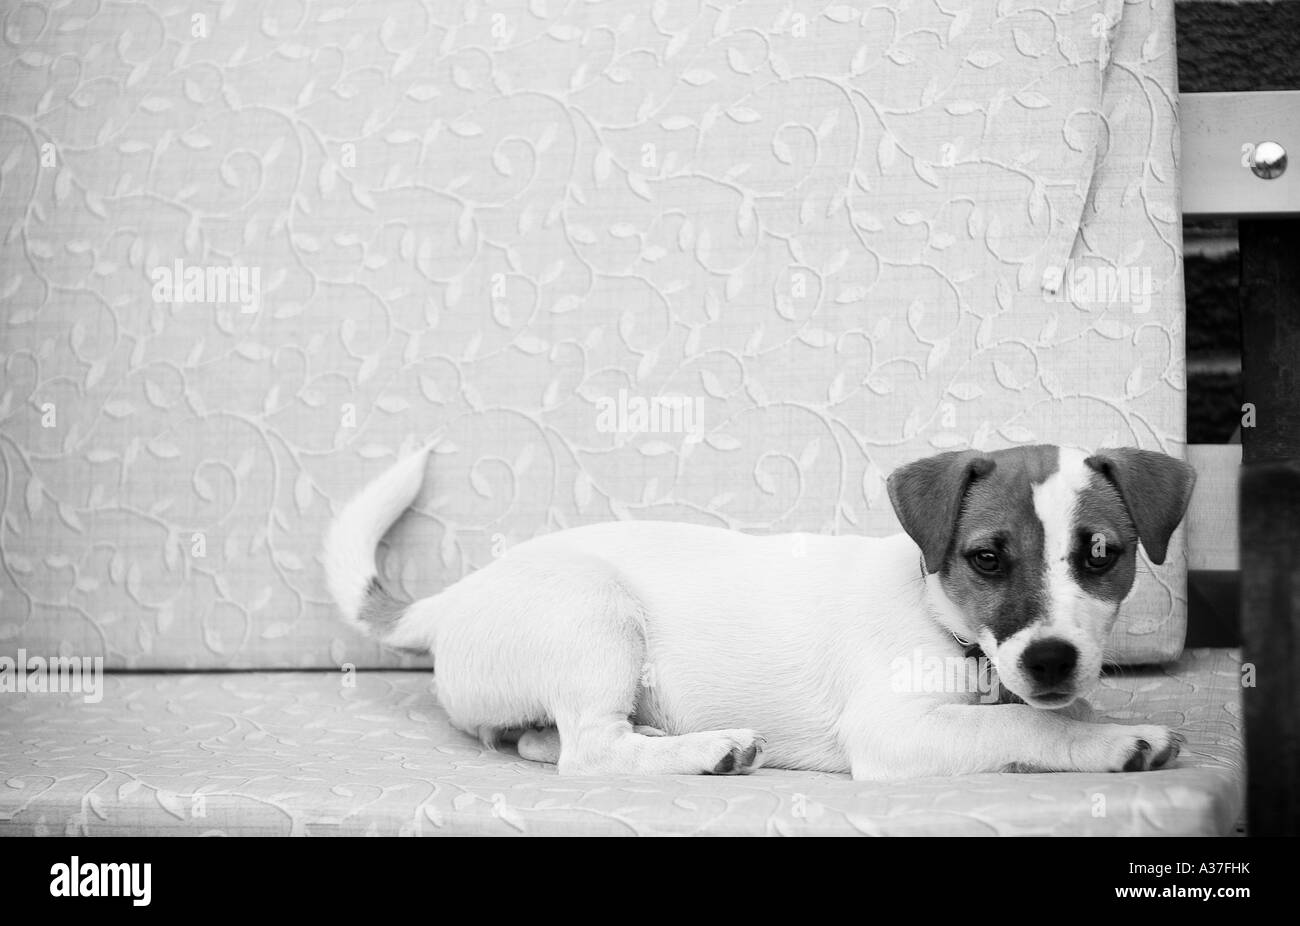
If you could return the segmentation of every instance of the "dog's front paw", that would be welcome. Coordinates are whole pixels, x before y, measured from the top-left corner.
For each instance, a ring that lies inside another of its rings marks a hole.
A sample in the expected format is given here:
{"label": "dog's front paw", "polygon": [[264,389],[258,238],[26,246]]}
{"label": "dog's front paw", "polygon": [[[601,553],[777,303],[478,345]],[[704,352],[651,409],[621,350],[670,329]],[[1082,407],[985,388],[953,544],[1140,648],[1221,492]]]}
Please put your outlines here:
{"label": "dog's front paw", "polygon": [[1163,726],[1106,724],[1097,726],[1083,742],[1076,743],[1071,752],[1079,771],[1133,772],[1158,769],[1170,763],[1179,753],[1186,739],[1180,734]]}
{"label": "dog's front paw", "polygon": [[1161,768],[1176,758],[1185,742],[1185,737],[1181,734],[1163,727],[1151,727],[1157,735],[1150,738],[1140,738],[1133,746],[1120,771],[1142,771]]}

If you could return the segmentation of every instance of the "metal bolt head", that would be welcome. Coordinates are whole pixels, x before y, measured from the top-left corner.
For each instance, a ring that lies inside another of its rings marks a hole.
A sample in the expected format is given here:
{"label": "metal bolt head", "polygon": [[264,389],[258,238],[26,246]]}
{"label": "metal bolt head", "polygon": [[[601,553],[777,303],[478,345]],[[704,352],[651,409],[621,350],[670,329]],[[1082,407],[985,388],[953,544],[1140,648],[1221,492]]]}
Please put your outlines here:
{"label": "metal bolt head", "polygon": [[1285,149],[1276,142],[1266,141],[1256,145],[1250,159],[1251,170],[1257,176],[1263,179],[1273,179],[1279,176],[1285,171],[1287,164],[1287,154]]}

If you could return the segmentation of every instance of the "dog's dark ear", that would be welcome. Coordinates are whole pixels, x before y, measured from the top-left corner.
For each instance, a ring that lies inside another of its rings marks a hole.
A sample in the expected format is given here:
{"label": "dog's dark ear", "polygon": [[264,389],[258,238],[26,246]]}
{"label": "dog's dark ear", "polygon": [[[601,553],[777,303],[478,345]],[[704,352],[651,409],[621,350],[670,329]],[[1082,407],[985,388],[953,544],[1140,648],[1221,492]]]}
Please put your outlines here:
{"label": "dog's dark ear", "polygon": [[1189,503],[1196,477],[1195,470],[1186,463],[1162,453],[1132,448],[1103,449],[1086,459],[1086,464],[1109,479],[1116,487],[1133,520],[1140,541],[1152,562],[1158,565],[1165,561],[1170,537],[1183,518]]}
{"label": "dog's dark ear", "polygon": [[927,572],[938,572],[942,566],[953,536],[963,499],[972,479],[987,475],[997,466],[993,459],[975,450],[946,453],[913,462],[897,469],[888,477],[887,485],[889,496],[903,529],[920,546]]}

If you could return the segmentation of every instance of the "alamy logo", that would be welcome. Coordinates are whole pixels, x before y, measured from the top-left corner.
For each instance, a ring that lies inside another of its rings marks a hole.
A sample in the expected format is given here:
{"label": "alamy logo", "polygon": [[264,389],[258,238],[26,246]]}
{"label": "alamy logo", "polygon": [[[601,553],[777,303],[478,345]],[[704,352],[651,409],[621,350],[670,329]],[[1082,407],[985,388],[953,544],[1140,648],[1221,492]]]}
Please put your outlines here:
{"label": "alamy logo", "polygon": [[1001,692],[1000,683],[990,660],[984,656],[941,656],[925,653],[921,648],[913,649],[911,657],[899,656],[892,660],[890,666],[892,691],[903,693],[958,693],[979,694],[981,703],[990,704],[999,702]]}
{"label": "alamy logo", "polygon": [[260,281],[260,267],[228,266],[186,266],[179,258],[170,266],[155,266],[150,275],[153,281],[152,298],[157,303],[222,304],[239,304],[242,313],[249,314],[259,311],[261,298]]}
{"label": "alamy logo", "polygon": [[1104,304],[1109,305],[1115,304],[1128,305],[1138,314],[1149,311],[1154,288],[1152,268],[1148,266],[1130,266],[1124,267],[1071,265],[1064,267],[1048,267],[1044,274],[1044,282],[1052,292],[1045,294],[1048,302],[1069,303],[1080,306]]}
{"label": "alamy logo", "polygon": [[596,429],[602,433],[673,433],[697,435],[701,433],[701,400],[683,395],[664,395],[648,397],[632,395],[621,389],[615,397],[601,397],[597,401]]}
{"label": "alamy logo", "polygon": [[104,863],[80,862],[79,856],[73,855],[68,863],[57,863],[50,868],[51,875],[50,894],[55,897],[131,897],[134,906],[148,906],[151,901],[151,863]]}
{"label": "alamy logo", "polygon": [[99,703],[102,699],[103,657],[75,657],[55,656],[47,658],[35,655],[29,657],[25,649],[19,649],[16,657],[0,656],[0,693],[69,693],[82,694],[85,703]]}

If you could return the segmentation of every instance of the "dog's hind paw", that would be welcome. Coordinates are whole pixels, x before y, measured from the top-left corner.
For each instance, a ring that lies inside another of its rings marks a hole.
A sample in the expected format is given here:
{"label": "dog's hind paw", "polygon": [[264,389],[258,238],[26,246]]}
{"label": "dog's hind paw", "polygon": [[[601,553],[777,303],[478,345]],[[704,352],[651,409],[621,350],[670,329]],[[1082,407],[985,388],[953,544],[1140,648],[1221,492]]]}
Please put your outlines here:
{"label": "dog's hind paw", "polygon": [[761,762],[762,751],[766,741],[764,737],[751,731],[740,730],[736,731],[727,731],[736,742],[725,753],[712,768],[711,774],[720,775],[746,774],[756,768]]}

